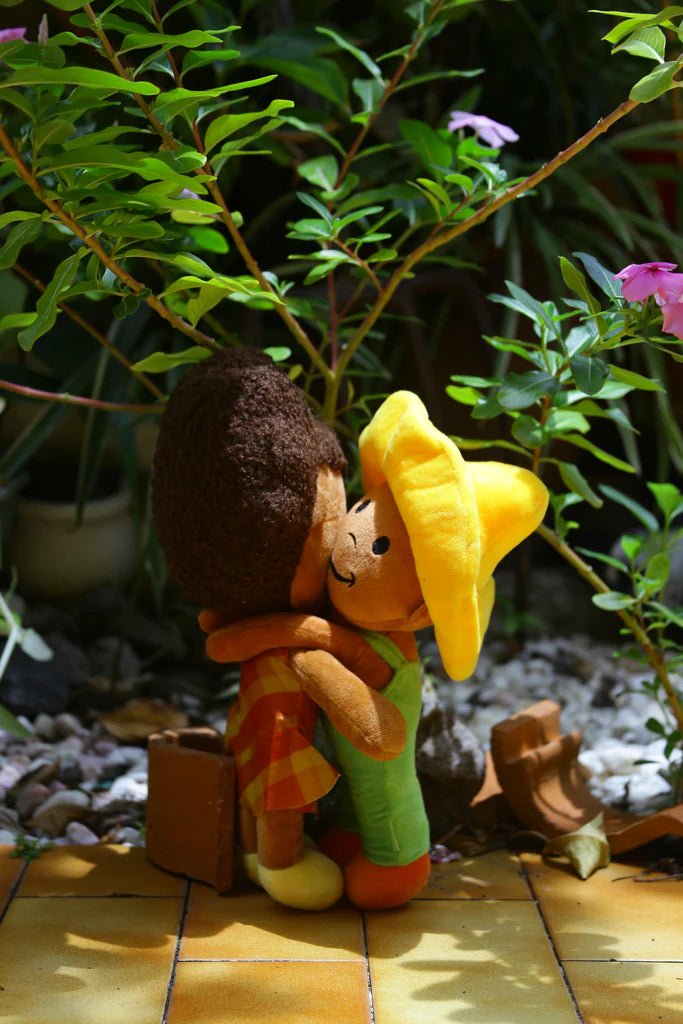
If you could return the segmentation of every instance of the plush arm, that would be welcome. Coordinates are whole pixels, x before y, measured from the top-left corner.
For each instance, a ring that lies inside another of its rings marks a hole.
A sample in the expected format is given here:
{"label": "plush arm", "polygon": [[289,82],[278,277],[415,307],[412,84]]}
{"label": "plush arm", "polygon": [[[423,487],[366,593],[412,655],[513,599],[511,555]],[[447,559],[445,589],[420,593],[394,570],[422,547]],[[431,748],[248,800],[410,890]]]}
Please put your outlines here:
{"label": "plush arm", "polygon": [[[307,649],[333,654],[338,662],[367,686],[380,691],[391,679],[391,670],[384,660],[367,644],[360,633],[316,616],[302,613],[272,613],[248,618],[210,632],[206,641],[206,652],[212,660],[223,663],[245,661],[274,648]],[[217,620],[214,612],[201,612],[200,626],[210,629]]]}
{"label": "plush arm", "polygon": [[379,693],[367,687],[364,682],[331,654],[322,650],[293,650],[289,656],[289,664],[300,686],[325,713],[336,728],[357,750],[375,760],[388,761],[398,757],[405,747],[407,731],[405,719],[397,707]]}

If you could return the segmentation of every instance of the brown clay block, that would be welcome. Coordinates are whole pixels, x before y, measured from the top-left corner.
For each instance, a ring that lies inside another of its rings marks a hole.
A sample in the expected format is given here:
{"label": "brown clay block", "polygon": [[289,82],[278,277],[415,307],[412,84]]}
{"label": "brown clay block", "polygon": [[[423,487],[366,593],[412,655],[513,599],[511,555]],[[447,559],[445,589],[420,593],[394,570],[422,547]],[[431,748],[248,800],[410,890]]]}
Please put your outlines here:
{"label": "brown clay block", "polygon": [[229,891],[233,882],[234,825],[235,809],[235,776],[233,759],[225,753],[222,738],[218,732],[208,728],[169,730],[149,738],[149,790],[147,811],[146,844],[147,855],[157,866],[213,885],[220,894]]}

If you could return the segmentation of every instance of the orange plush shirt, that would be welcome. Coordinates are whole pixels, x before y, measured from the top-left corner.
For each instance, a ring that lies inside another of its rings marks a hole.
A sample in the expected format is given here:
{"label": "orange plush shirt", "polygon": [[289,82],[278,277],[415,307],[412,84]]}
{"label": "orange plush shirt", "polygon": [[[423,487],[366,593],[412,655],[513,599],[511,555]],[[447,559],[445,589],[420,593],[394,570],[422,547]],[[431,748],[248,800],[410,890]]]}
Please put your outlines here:
{"label": "orange plush shirt", "polygon": [[287,650],[283,648],[269,651],[242,664],[239,697],[228,718],[227,738],[235,759],[240,800],[258,817],[268,811],[297,809],[303,811],[313,810],[315,802],[333,787],[339,774],[312,745],[318,710],[314,702],[302,691],[287,664]]}

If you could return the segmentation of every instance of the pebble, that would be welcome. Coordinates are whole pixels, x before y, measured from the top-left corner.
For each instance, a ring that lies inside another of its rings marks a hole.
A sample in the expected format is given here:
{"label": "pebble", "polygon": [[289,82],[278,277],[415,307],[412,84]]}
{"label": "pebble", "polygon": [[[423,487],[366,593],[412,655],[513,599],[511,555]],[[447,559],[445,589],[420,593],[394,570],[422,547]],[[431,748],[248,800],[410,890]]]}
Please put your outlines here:
{"label": "pebble", "polygon": [[65,837],[67,842],[76,845],[93,845],[99,843],[99,837],[90,829],[81,822],[77,821],[71,821],[66,827]]}
{"label": "pebble", "polygon": [[34,813],[30,824],[52,838],[59,836],[63,831],[68,823],[76,819],[81,819],[87,815],[90,809],[90,799],[87,794],[79,790],[64,790],[50,795],[44,803],[38,807]]}
{"label": "pebble", "polygon": [[19,829],[11,830],[5,827],[0,827],[0,846],[14,845],[17,837],[19,834]]}

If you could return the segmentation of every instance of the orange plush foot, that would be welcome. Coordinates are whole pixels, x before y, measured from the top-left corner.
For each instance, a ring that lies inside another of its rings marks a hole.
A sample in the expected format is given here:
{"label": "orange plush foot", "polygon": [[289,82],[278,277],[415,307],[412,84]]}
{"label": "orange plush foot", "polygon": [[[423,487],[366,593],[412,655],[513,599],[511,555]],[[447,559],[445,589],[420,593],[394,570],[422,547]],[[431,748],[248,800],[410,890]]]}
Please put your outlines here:
{"label": "orange plush foot", "polygon": [[350,831],[338,826],[334,826],[327,830],[318,846],[319,850],[343,869],[347,866],[362,849],[362,844],[360,834]]}
{"label": "orange plush foot", "polygon": [[344,870],[346,895],[353,904],[362,909],[386,909],[399,906],[407,902],[419,893],[427,882],[430,871],[430,861],[428,853],[408,864],[399,866],[384,866],[371,863],[361,851]]}

